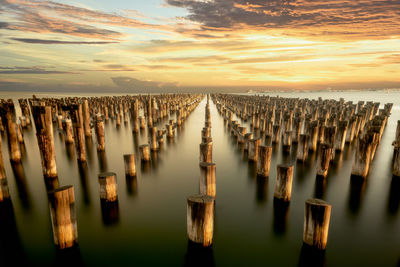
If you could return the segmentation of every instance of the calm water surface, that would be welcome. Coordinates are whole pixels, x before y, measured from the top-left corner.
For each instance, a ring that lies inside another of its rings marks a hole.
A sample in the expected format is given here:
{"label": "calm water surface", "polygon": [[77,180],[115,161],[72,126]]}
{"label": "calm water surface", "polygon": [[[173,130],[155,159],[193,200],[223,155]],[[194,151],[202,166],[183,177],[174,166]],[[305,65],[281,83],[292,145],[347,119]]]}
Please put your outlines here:
{"label": "calm water surface", "polygon": [[[204,124],[205,98],[189,117],[172,142],[164,141],[164,150],[152,155],[151,166],[142,166],[137,161],[137,180],[126,180],[124,173],[123,154],[134,153],[138,156],[138,146],[147,142],[147,132],[143,131],[136,135],[132,134],[130,123],[117,129],[113,120],[105,123],[106,155],[97,154],[94,130],[92,139],[87,139],[87,164],[79,166],[75,154],[75,148],[66,146],[62,134],[55,130],[56,159],[60,185],[73,185],[75,190],[79,243],[79,250],[69,258],[87,265],[183,266],[204,261],[209,266],[295,266],[307,260],[307,255],[302,252],[302,240],[304,209],[304,201],[308,198],[318,196],[333,205],[327,249],[324,257],[320,259],[325,266],[397,266],[400,254],[400,226],[399,205],[400,181],[391,175],[393,152],[392,142],[394,138],[397,121],[400,117],[400,92],[367,92],[297,93],[278,94],[284,97],[330,98],[356,102],[360,100],[394,104],[391,116],[378,149],[366,182],[362,185],[351,183],[350,176],[355,148],[355,144],[346,145],[345,150],[335,158],[325,183],[317,183],[316,178],[316,153],[312,154],[304,165],[295,162],[295,146],[289,155],[283,155],[279,146],[274,147],[269,179],[257,179],[253,165],[248,163],[247,156],[239,149],[213,104],[211,108],[213,148],[213,160],[217,166],[217,189],[214,240],[212,249],[200,252],[189,247],[186,232],[186,196],[198,193],[200,172],[198,164],[201,130]],[[23,261],[31,265],[51,265],[64,259],[54,248],[46,190],[42,173],[35,130],[25,131],[22,166],[13,168],[9,162],[6,136],[2,136],[2,148],[13,208],[5,214],[1,214],[1,221],[7,216],[3,230],[1,256],[2,262]],[[295,169],[291,201],[288,207],[274,205],[273,197],[276,175],[276,164],[294,161]],[[98,175],[101,171],[112,171],[117,174],[118,188],[118,210],[102,210],[100,205]],[[9,98],[30,97],[27,93],[3,93],[0,98]],[[168,120],[164,119],[157,127],[163,128]],[[3,244],[10,237],[14,242]],[[40,97],[54,94],[36,94]]]}

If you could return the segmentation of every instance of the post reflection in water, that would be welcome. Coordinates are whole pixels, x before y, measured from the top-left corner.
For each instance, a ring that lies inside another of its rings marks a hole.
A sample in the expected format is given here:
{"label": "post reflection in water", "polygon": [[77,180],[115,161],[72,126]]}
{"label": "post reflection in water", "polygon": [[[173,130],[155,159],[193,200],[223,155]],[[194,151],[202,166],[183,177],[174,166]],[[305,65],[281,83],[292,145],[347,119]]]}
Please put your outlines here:
{"label": "post reflection in water", "polygon": [[10,199],[6,199],[2,202],[0,202],[0,229],[3,230],[0,237],[0,253],[1,265],[8,266],[27,266],[29,265],[20,237],[17,227],[17,223],[16,223],[13,205]]}
{"label": "post reflection in water", "polygon": [[150,170],[151,165],[149,161],[141,161],[141,172],[144,173],[148,173]]}
{"label": "post reflection in water", "polygon": [[135,196],[137,195],[137,180],[136,176],[134,176],[126,175],[126,186],[128,195]]}
{"label": "post reflection in water", "polygon": [[107,166],[107,161],[105,151],[98,151],[98,157],[100,172],[103,172],[107,171],[108,167]]}
{"label": "post reflection in water", "polygon": [[118,200],[110,202],[108,202],[104,200],[100,200],[101,202],[101,206],[102,220],[104,225],[107,226],[115,225],[119,223],[119,207]]}
{"label": "post reflection in water", "polygon": [[254,180],[257,176],[257,163],[258,162],[248,161],[248,175],[251,180]]}
{"label": "post reflection in water", "polygon": [[151,165],[154,170],[155,170],[159,167],[158,166],[159,161],[158,163],[159,158],[158,151],[151,151],[151,163],[152,163]]}
{"label": "post reflection in water", "polygon": [[46,187],[46,191],[49,192],[49,191],[57,189],[59,186],[59,182],[58,177],[55,177],[47,178],[45,176],[44,181]]}
{"label": "post reflection in water", "polygon": [[289,202],[287,202],[274,198],[273,205],[273,227],[274,233],[278,236],[283,236],[286,232],[288,218],[289,212]]}
{"label": "post reflection in water", "polygon": [[366,187],[366,182],[363,178],[356,176],[351,176],[350,180],[349,201],[349,210],[353,215],[357,215],[359,212]]}
{"label": "post reflection in water", "polygon": [[300,267],[321,267],[325,266],[326,257],[325,256],[325,251],[323,250],[318,250],[308,245],[303,243],[300,254],[298,265]]}
{"label": "post reflection in water", "polygon": [[391,181],[390,188],[388,196],[388,207],[387,209],[389,214],[393,216],[396,215],[399,209],[400,199],[400,177],[393,176]]}
{"label": "post reflection in water", "polygon": [[134,132],[132,132],[134,146],[134,150],[137,154],[139,151],[139,138],[138,133]]}
{"label": "post reflection in water", "polygon": [[78,167],[81,185],[82,187],[83,199],[85,204],[88,205],[90,204],[90,195],[88,183],[88,167],[86,162],[78,162]]}
{"label": "post reflection in water", "polygon": [[21,163],[11,163],[12,168],[15,179],[16,180],[17,190],[23,206],[26,209],[30,209],[31,204],[30,203],[30,195],[27,186],[26,178],[25,173],[23,167]]}
{"label": "post reflection in water", "polygon": [[70,144],[66,144],[66,147],[67,157],[69,161],[73,161],[74,157],[74,144],[72,143],[68,143]]}
{"label": "post reflection in water", "polygon": [[86,140],[85,145],[87,158],[88,162],[92,162],[93,154],[93,141],[92,137],[85,137],[85,142]]}
{"label": "post reflection in water", "polygon": [[315,185],[315,197],[321,199],[323,199],[326,191],[327,182],[327,178],[325,178],[321,176],[316,176]]}
{"label": "post reflection in water", "polygon": [[56,254],[54,266],[85,266],[80,250],[79,245],[74,245],[73,247],[65,249],[56,249]]}
{"label": "post reflection in water", "polygon": [[215,266],[215,262],[214,257],[213,250],[212,246],[208,247],[204,247],[189,240],[188,239],[187,251],[184,258],[184,266],[187,267],[203,267],[205,266],[210,267]]}
{"label": "post reflection in water", "polygon": [[268,187],[268,183],[269,177],[265,177],[257,176],[256,183],[257,181],[256,188],[256,197],[257,203],[262,204],[266,202],[267,200]]}

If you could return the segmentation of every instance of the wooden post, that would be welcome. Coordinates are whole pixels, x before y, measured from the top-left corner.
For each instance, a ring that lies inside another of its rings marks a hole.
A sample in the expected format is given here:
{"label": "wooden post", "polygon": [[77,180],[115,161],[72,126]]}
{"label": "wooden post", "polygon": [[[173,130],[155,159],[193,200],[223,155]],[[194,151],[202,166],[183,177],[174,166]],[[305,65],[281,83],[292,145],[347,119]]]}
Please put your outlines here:
{"label": "wooden post", "polygon": [[154,126],[154,127],[149,128],[149,137],[150,149],[153,151],[157,151],[158,147],[157,146],[157,127]]}
{"label": "wooden post", "polygon": [[76,151],[77,149],[77,157],[79,162],[86,162],[85,144],[84,133],[83,129],[81,126],[77,125],[78,126],[74,127],[75,133],[74,132]]}
{"label": "wooden post", "polygon": [[85,135],[86,137],[90,137],[92,136],[90,124],[90,116],[88,100],[84,98],[82,108],[83,118],[83,122]]}
{"label": "wooden post", "polygon": [[357,147],[353,164],[351,174],[355,176],[359,176],[365,179],[369,171],[369,167],[371,162],[372,144],[372,140],[367,136],[364,138],[359,138],[358,141]]}
{"label": "wooden post", "polygon": [[63,129],[63,122],[62,124],[63,116],[61,115],[59,115],[57,116],[58,130],[62,131]]}
{"label": "wooden post", "polygon": [[396,146],[395,145],[394,151],[394,155],[393,168],[392,173],[395,177],[396,176],[400,177],[400,144]]}
{"label": "wooden post", "polygon": [[201,143],[200,146],[200,156],[199,160],[201,164],[203,162],[212,163],[212,141],[210,141],[206,143]]}
{"label": "wooden post", "polygon": [[105,140],[104,125],[104,121],[100,113],[96,115],[95,127],[95,131],[97,142],[97,150],[100,151],[104,151],[105,149]]}
{"label": "wooden post", "polygon": [[244,150],[248,150],[249,148],[249,143],[252,138],[253,140],[253,133],[246,133],[244,137],[245,147],[244,145]]}
{"label": "wooden post", "polygon": [[105,172],[98,175],[100,187],[100,197],[101,201],[108,202],[113,202],[118,200],[116,174],[113,172]]}
{"label": "wooden post", "polygon": [[293,174],[294,166],[292,165],[287,165],[279,164],[277,167],[277,178],[275,187],[274,196],[276,198],[286,202],[290,201],[291,197],[292,182],[293,178]]}
{"label": "wooden post", "polygon": [[205,247],[212,245],[214,222],[214,198],[210,196],[204,195],[194,195],[187,198],[187,232],[189,240],[195,243],[200,244]]}
{"label": "wooden post", "polygon": [[338,130],[336,134],[335,141],[335,150],[342,151],[343,151],[345,143],[347,131],[348,125],[348,121],[340,121],[339,123]]}
{"label": "wooden post", "polygon": [[71,119],[65,119],[65,140],[66,144],[72,144],[74,142],[73,138],[73,130],[72,123]]}
{"label": "wooden post", "polygon": [[135,158],[134,154],[125,154],[124,157],[125,175],[128,176],[136,176],[136,169]]}
{"label": "wooden post", "polygon": [[138,100],[133,100],[131,106],[131,111],[132,127],[132,131],[137,133],[138,131],[139,133],[139,119],[138,121],[139,115],[138,117],[139,111],[139,105]]}
{"label": "wooden post", "polygon": [[331,205],[322,200],[318,199],[308,199],[305,203],[304,229],[303,232],[303,242],[308,245],[316,248],[323,251],[326,247],[328,236],[330,219],[331,211]]}
{"label": "wooden post", "polygon": [[269,177],[271,160],[272,152],[272,147],[270,146],[259,146],[258,151],[257,171],[257,175],[263,177]]}
{"label": "wooden post", "polygon": [[347,130],[345,142],[347,143],[351,143],[353,141],[355,133],[356,127],[356,117],[354,116],[352,116],[349,121],[348,130]]}
{"label": "wooden post", "polygon": [[5,179],[6,177],[5,169],[4,164],[2,149],[2,145],[1,138],[0,139],[0,179]]}
{"label": "wooden post", "polygon": [[280,125],[273,125],[273,130],[272,134],[273,132],[272,139],[272,143],[278,144],[280,139]]}
{"label": "wooden post", "polygon": [[55,245],[60,249],[64,249],[69,248],[73,246],[78,243],[78,237],[76,217],[75,210],[75,204],[74,189],[72,185],[68,185],[51,191],[48,193],[49,201],[50,212],[52,224],[53,233],[54,241]]}
{"label": "wooden post", "polygon": [[36,134],[38,142],[41,159],[43,174],[46,178],[52,178],[57,177],[57,173],[55,153],[55,148],[53,132],[52,115],[52,110],[51,106],[46,106],[32,105],[32,111],[33,115],[36,129]]}
{"label": "wooden post", "polygon": [[329,167],[329,164],[331,160],[331,155],[333,151],[332,147],[330,145],[326,144],[322,144],[320,150],[320,152],[318,156],[317,165],[317,176],[320,176],[325,178],[327,175]]}
{"label": "wooden post", "polygon": [[200,173],[201,171],[200,180],[200,194],[207,195],[212,197],[215,198],[216,194],[216,181],[215,177],[216,169],[216,164],[214,163],[201,162],[200,165]]}
{"label": "wooden post", "polygon": [[261,142],[261,140],[260,138],[257,138],[249,140],[249,144],[248,159],[251,161],[256,162],[258,158],[258,149]]}
{"label": "wooden post", "polygon": [[174,133],[173,124],[170,122],[171,123],[166,125],[167,132],[167,136],[168,138],[172,138],[174,137]]}
{"label": "wooden post", "polygon": [[139,116],[139,119],[140,129],[145,129],[146,125],[145,124],[145,119],[143,117]]}
{"label": "wooden post", "polygon": [[161,151],[163,148],[164,137],[163,139],[164,131],[162,130],[158,130],[157,133],[158,146]]}
{"label": "wooden post", "polygon": [[309,126],[309,137],[310,135],[309,144],[309,150],[312,151],[316,151],[317,147],[318,137],[318,121],[312,121]]}
{"label": "wooden post", "polygon": [[140,157],[141,161],[148,162],[150,161],[150,150],[149,145],[145,144],[140,146],[139,145],[139,149]]}
{"label": "wooden post", "polygon": [[292,131],[285,131],[284,135],[283,136],[283,151],[287,153],[290,152],[292,140]]}
{"label": "wooden post", "polygon": [[12,100],[8,100],[7,102],[1,104],[1,113],[2,121],[5,125],[6,130],[7,132],[8,142],[10,154],[10,161],[16,163],[22,162],[21,161],[21,155],[20,146],[17,135],[17,130],[15,120],[15,109]]}
{"label": "wooden post", "polygon": [[307,158],[308,152],[308,142],[309,136],[304,134],[301,134],[299,140],[297,151],[297,157],[296,155],[297,161],[305,162]]}
{"label": "wooden post", "polygon": [[5,178],[1,178],[0,181],[0,206],[1,204],[1,203],[6,201],[10,199],[9,189],[7,179]]}

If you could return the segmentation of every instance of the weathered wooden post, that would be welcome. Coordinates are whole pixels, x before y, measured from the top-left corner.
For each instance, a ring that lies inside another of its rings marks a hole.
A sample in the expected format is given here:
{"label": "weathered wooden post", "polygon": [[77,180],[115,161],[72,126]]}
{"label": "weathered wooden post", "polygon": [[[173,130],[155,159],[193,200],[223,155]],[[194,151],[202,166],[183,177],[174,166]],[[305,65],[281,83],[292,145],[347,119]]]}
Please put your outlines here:
{"label": "weathered wooden post", "polygon": [[95,126],[95,131],[97,142],[97,150],[100,151],[104,151],[105,149],[105,140],[104,125],[104,121],[100,113],[96,115]]}
{"label": "weathered wooden post", "polygon": [[135,158],[134,154],[125,154],[124,157],[125,175],[128,176],[136,176],[136,167]]}
{"label": "weathered wooden post", "polygon": [[322,200],[318,199],[308,199],[305,203],[304,229],[303,232],[303,242],[308,245],[315,248],[321,250],[325,250],[328,238],[329,227],[331,211],[331,205]]}
{"label": "weathered wooden post", "polygon": [[292,140],[292,131],[285,131],[285,133],[283,135],[283,142],[282,147],[283,151],[287,153],[290,152]]}
{"label": "weathered wooden post", "polygon": [[200,244],[205,247],[212,245],[214,222],[214,198],[210,196],[204,195],[194,195],[187,198],[187,232],[189,240],[195,243]]}
{"label": "weathered wooden post", "polygon": [[58,115],[57,118],[58,130],[62,131],[63,129],[63,124],[62,120],[63,122],[63,117],[62,115]]}
{"label": "weathered wooden post", "polygon": [[68,144],[72,144],[74,142],[73,131],[72,123],[71,119],[65,119],[65,143]]}
{"label": "weathered wooden post", "polygon": [[116,174],[113,172],[105,172],[98,175],[100,187],[100,197],[101,201],[106,202],[113,202],[118,200]]}
{"label": "weathered wooden post", "polygon": [[73,124],[74,132],[74,137],[75,145],[77,153],[77,157],[79,162],[85,162],[86,160],[85,143],[84,131],[83,127],[82,114],[82,106],[79,104],[74,104],[70,106],[71,118]]}
{"label": "weathered wooden post", "polygon": [[251,161],[256,162],[258,158],[258,150],[259,146],[261,143],[261,138],[257,138],[249,140],[248,157],[249,161]]}
{"label": "weathered wooden post", "polygon": [[157,146],[157,127],[154,126],[154,127],[149,128],[149,137],[150,149],[153,151],[157,151],[158,147]]}
{"label": "weathered wooden post", "polygon": [[272,152],[272,147],[270,146],[259,146],[258,151],[257,171],[257,175],[263,177],[269,177],[271,160]]}
{"label": "weathered wooden post", "polygon": [[301,134],[299,138],[299,141],[297,151],[297,156],[296,154],[297,161],[305,162],[307,158],[308,152],[308,142],[309,136],[304,134]]}
{"label": "weathered wooden post", "polygon": [[201,164],[203,162],[212,163],[212,141],[210,141],[206,143],[201,143],[200,146],[200,156],[199,160]]}
{"label": "weathered wooden post", "polygon": [[36,130],[36,134],[38,142],[41,159],[43,174],[46,178],[52,178],[57,177],[57,173],[55,153],[55,149],[53,132],[52,115],[52,111],[51,106],[46,106],[32,105],[32,111],[34,119]]}
{"label": "weathered wooden post", "polygon": [[2,143],[0,139],[0,179],[5,179],[6,177],[5,169],[4,164],[2,149]]}
{"label": "weathered wooden post", "polygon": [[143,117],[139,116],[139,119],[140,129],[145,129],[146,125],[145,123],[145,119]]}
{"label": "weathered wooden post", "polygon": [[331,159],[333,150],[331,146],[327,144],[321,144],[320,151],[317,162],[317,176],[326,177],[328,172],[329,166]]}
{"label": "weathered wooden post", "polygon": [[54,190],[49,191],[48,195],[50,212],[51,217],[54,241],[55,245],[60,249],[64,249],[72,247],[78,243],[78,237],[76,217],[75,210],[75,202],[74,189],[72,185],[67,185]]}
{"label": "weathered wooden post", "polygon": [[335,141],[335,150],[342,151],[343,151],[345,143],[347,131],[348,125],[348,121],[340,121],[339,123],[338,130],[336,134]]}
{"label": "weathered wooden post", "polygon": [[277,167],[277,178],[274,193],[274,197],[281,200],[286,202],[290,201],[291,197],[291,191],[292,187],[293,175],[294,166],[292,165],[287,165],[279,164]]}
{"label": "weathered wooden post", "polygon": [[302,122],[301,117],[297,116],[294,119],[293,127],[292,138],[292,142],[294,143],[298,143],[300,137],[302,125]]}
{"label": "weathered wooden post", "polygon": [[132,127],[132,131],[137,133],[138,131],[139,133],[139,119],[138,121],[139,115],[138,117],[139,111],[139,105],[138,100],[133,100],[131,104],[131,111]]}
{"label": "weathered wooden post", "polygon": [[149,145],[145,144],[140,146],[139,147],[140,158],[142,162],[149,162],[150,160],[150,150]]}
{"label": "weathered wooden post", "polygon": [[248,150],[249,148],[250,139],[251,141],[253,138],[253,133],[246,133],[244,137],[244,144],[245,142],[244,150]]}
{"label": "weathered wooden post", "polygon": [[15,108],[13,103],[11,99],[6,102],[2,102],[0,108],[2,121],[5,125],[5,128],[7,132],[8,142],[10,154],[10,161],[16,163],[22,162],[21,161],[21,155],[20,146],[17,135],[17,130],[15,120]]}
{"label": "weathered wooden post", "polygon": [[167,132],[167,136],[168,138],[172,138],[174,137],[174,133],[173,122],[172,124],[170,120],[170,123],[166,125]]}
{"label": "weathered wooden post", "polygon": [[5,177],[0,179],[0,206],[2,202],[5,202],[10,199],[9,189],[7,180]]}
{"label": "weathered wooden post", "polygon": [[312,151],[316,151],[317,147],[318,137],[318,121],[312,121],[309,126],[308,132],[310,137],[309,142],[309,150]]}
{"label": "weathered wooden post", "polygon": [[372,145],[372,137],[368,135],[363,138],[359,138],[358,141],[357,147],[353,164],[351,174],[355,176],[359,176],[363,178],[366,178],[367,174],[368,174],[371,161]]}
{"label": "weathered wooden post", "polygon": [[272,136],[272,143],[278,144],[280,139],[280,125],[273,125]]}
{"label": "weathered wooden post", "polygon": [[90,116],[88,100],[84,98],[82,106],[83,120],[84,129],[85,135],[86,137],[90,137],[92,136],[90,122]]}
{"label": "weathered wooden post", "polygon": [[200,180],[200,194],[207,195],[212,197],[215,198],[216,194],[216,181],[215,177],[216,169],[216,164],[214,163],[201,162],[200,165],[200,173],[201,171]]}
{"label": "weathered wooden post", "polygon": [[400,145],[396,145],[394,149],[394,154],[393,169],[392,173],[395,177],[396,176],[400,177]]}
{"label": "weathered wooden post", "polygon": [[356,127],[356,117],[354,116],[352,116],[349,121],[348,130],[347,130],[345,142],[347,143],[351,143],[353,141],[355,133]]}

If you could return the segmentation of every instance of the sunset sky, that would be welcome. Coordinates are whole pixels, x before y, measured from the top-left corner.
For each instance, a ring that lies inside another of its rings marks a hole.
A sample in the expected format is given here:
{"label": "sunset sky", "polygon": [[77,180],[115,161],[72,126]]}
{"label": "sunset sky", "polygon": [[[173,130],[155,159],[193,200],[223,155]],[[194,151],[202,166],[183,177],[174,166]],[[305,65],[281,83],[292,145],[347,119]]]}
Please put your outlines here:
{"label": "sunset sky", "polygon": [[175,90],[237,88],[246,90],[250,88],[273,89],[327,89],[400,88],[400,1],[289,0],[285,1],[267,0],[214,0],[138,0],[130,1],[116,0],[46,1],[0,0],[0,90],[47,90],[118,91]]}

